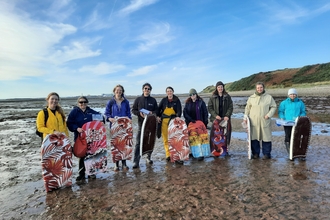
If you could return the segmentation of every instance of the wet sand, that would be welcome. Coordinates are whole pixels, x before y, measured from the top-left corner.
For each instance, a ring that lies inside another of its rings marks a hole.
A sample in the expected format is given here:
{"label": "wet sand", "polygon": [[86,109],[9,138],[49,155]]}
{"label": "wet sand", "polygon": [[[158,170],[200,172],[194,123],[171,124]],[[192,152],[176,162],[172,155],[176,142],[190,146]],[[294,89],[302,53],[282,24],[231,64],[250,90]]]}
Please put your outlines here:
{"label": "wet sand", "polygon": [[[225,158],[207,158],[203,161],[198,161],[192,158],[182,166],[166,162],[162,139],[158,139],[152,156],[154,165],[146,165],[145,158],[141,158],[140,169],[132,170],[132,161],[128,161],[129,171],[113,172],[113,165],[110,158],[107,173],[97,175],[97,179],[88,179],[79,185],[75,181],[79,161],[74,157],[74,171],[72,187],[46,193],[43,184],[40,161],[40,139],[35,134],[35,116],[45,102],[38,100],[25,101],[1,102],[0,131],[0,219],[326,219],[330,210],[330,172],[329,135],[313,135],[306,161],[296,160],[290,161],[283,145],[284,134],[282,127],[273,126],[273,130],[283,134],[273,136],[272,160],[248,160],[245,137],[233,137],[229,151],[232,156]],[[325,114],[330,105],[318,103],[327,103],[323,96],[316,99],[308,106],[310,112],[314,111],[312,120],[320,121],[317,113]],[[240,119],[232,118],[233,132],[244,133]],[[90,106],[97,108],[104,108],[107,99],[91,100]],[[235,113],[243,112],[245,98],[235,103]],[[76,100],[66,99],[61,102],[62,106],[69,111]],[[322,128],[325,132],[329,131],[329,123]],[[136,132],[136,117],[133,120]]]}

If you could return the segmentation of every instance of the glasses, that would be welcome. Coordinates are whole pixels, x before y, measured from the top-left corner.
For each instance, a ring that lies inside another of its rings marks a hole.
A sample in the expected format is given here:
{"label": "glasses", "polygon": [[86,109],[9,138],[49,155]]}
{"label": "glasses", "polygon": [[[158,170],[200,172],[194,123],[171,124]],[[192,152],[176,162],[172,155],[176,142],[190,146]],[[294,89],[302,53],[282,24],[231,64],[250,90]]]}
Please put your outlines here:
{"label": "glasses", "polygon": [[197,94],[193,93],[191,94],[189,94],[189,96],[193,96]]}
{"label": "glasses", "polygon": [[144,90],[149,90],[150,92],[151,89],[147,87],[145,87]]}
{"label": "glasses", "polygon": [[89,102],[85,101],[79,101],[80,104],[87,104]]}

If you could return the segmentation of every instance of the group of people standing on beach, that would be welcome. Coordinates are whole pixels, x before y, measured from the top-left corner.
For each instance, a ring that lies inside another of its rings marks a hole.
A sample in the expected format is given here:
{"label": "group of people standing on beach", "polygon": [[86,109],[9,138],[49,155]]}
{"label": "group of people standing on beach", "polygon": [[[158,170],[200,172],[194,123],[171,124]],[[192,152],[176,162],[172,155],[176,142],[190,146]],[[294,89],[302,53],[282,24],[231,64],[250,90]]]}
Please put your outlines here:
{"label": "group of people standing on beach", "polygon": [[[170,85],[165,89],[166,95],[158,104],[155,98],[151,96],[152,86],[148,83],[142,84],[142,95],[136,98],[131,109],[129,102],[124,95],[125,91],[123,85],[116,85],[113,90],[113,96],[107,103],[104,114],[105,118],[104,122],[109,122],[110,128],[116,117],[127,117],[132,119],[131,112],[138,117],[138,128],[134,152],[133,169],[139,168],[140,156],[140,142],[142,124],[145,116],[140,110],[144,109],[148,110],[150,114],[156,115],[160,133],[158,137],[162,136],[164,144],[165,154],[165,159],[169,162],[170,156],[168,138],[168,124],[171,119],[178,120],[183,114],[186,124],[194,123],[198,120],[203,122],[207,128],[210,114],[210,123],[216,119],[220,120],[224,120],[230,123],[231,116],[233,112],[233,102],[231,96],[226,92],[224,83],[220,81],[216,83],[215,89],[208,101],[208,106],[193,88],[189,90],[189,97],[186,99],[183,110],[180,99],[174,94],[174,90]],[[245,118],[243,122],[246,122],[246,117],[250,118],[251,128],[251,142],[252,158],[258,159],[262,148],[263,159],[270,159],[272,148],[271,118],[276,112],[277,106],[272,96],[265,91],[265,85],[261,82],[257,82],[255,88],[255,92],[248,98],[244,112]],[[47,105],[48,118],[46,122],[44,110],[41,110],[38,114],[36,123],[38,132],[43,133],[43,139],[49,134],[65,133],[68,137],[70,131],[74,133],[74,141],[83,131],[82,126],[86,123],[92,121],[92,114],[101,114],[88,106],[89,100],[84,96],[79,97],[76,105],[69,114],[67,120],[63,110],[59,104],[60,96],[54,92],[48,95],[46,99]],[[297,91],[291,88],[288,92],[288,98],[281,102],[278,111],[279,118],[286,120],[293,120],[298,117],[306,115],[305,106],[301,99],[297,97]],[[79,175],[76,180],[79,181],[85,179],[85,175],[84,158],[79,158]],[[290,141],[292,126],[285,126],[285,145],[287,149]],[[231,130],[227,130],[227,146],[230,145]],[[151,153],[147,153],[147,163],[152,164]],[[129,169],[125,160],[122,160],[122,169]],[[119,161],[117,161],[114,170],[119,171]],[[96,178],[94,174],[88,178]],[[228,151],[223,153],[228,156]]]}

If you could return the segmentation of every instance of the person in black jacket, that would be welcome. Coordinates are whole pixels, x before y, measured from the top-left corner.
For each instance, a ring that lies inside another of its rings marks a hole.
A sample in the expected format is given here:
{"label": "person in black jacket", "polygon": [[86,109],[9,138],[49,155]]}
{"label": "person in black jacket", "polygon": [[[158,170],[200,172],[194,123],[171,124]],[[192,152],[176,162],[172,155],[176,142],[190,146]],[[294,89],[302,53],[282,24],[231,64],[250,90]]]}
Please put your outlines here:
{"label": "person in black jacket", "polygon": [[[140,149],[140,145],[141,129],[144,118],[144,114],[139,111],[143,108],[149,111],[149,114],[156,114],[158,109],[158,107],[156,99],[150,96],[151,91],[152,87],[149,83],[145,83],[142,87],[143,94],[135,99],[132,109],[132,113],[137,116],[138,116],[138,132],[136,138],[136,142],[134,156],[134,160],[133,169],[139,168],[140,154],[139,156]],[[151,153],[148,153],[147,158],[147,162],[152,165],[153,161],[151,159]]]}
{"label": "person in black jacket", "polygon": [[194,89],[190,89],[189,94],[190,97],[185,101],[185,106],[183,111],[183,115],[185,119],[185,121],[187,125],[188,126],[190,122],[191,122],[195,123],[197,119],[198,120],[202,121],[205,125],[207,128],[208,120],[208,113],[206,105],[202,98],[198,95],[196,90]]}
{"label": "person in black jacket", "polygon": [[167,161],[170,161],[170,155],[168,141],[168,129],[169,121],[173,118],[180,118],[182,114],[182,107],[181,102],[179,98],[172,93],[174,93],[174,89],[170,86],[166,88],[166,92],[167,96],[165,97],[160,101],[158,114],[157,114],[161,121],[161,132],[163,139],[166,158]]}

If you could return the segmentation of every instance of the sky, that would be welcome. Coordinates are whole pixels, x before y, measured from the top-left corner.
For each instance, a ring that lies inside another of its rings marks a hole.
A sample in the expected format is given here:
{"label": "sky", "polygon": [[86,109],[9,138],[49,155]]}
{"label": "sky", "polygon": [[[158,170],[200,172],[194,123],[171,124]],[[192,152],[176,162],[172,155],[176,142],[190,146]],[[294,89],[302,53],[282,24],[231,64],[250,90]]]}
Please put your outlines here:
{"label": "sky", "polygon": [[165,94],[166,86],[172,86],[175,93],[188,93],[192,87],[199,92],[209,85],[215,85],[217,81],[228,83],[256,73],[288,68],[297,68],[307,65],[330,62],[330,2],[326,0],[266,0],[128,0],[102,0],[98,1],[56,0],[0,0],[0,99],[45,97],[51,92],[55,91],[62,97],[70,96],[110,94],[117,84],[123,85],[126,95],[142,95],[142,85],[147,82],[153,86],[152,94]]}

